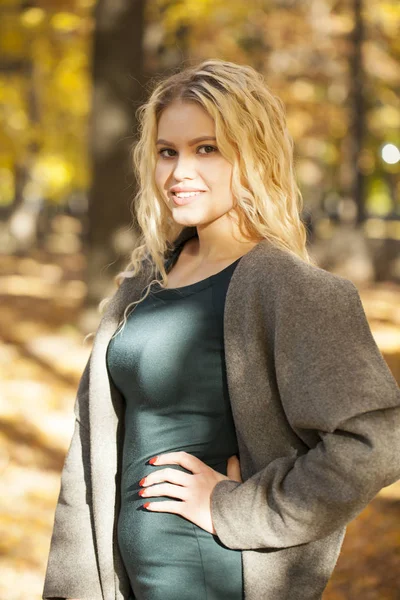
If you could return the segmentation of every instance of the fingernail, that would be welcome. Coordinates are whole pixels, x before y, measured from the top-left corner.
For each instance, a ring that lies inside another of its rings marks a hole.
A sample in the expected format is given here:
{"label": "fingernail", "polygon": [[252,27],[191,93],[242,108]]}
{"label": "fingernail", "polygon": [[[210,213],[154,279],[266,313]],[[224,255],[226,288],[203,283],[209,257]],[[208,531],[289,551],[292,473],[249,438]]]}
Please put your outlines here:
{"label": "fingernail", "polygon": [[143,507],[147,509],[150,503],[151,502],[145,502],[147,503],[143,504]]}
{"label": "fingernail", "polygon": [[149,463],[153,465],[156,461],[158,457],[158,456],[154,457],[149,460]]}
{"label": "fingernail", "polygon": [[145,477],[143,478],[139,481],[139,486],[143,486],[146,478]]}

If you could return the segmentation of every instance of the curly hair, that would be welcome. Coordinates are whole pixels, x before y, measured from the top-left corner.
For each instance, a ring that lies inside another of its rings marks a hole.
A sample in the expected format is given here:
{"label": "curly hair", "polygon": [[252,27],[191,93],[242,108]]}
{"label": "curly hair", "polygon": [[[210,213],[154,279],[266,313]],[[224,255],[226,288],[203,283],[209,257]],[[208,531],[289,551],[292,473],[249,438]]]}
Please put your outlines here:
{"label": "curly hair", "polygon": [[[308,263],[316,264],[306,249],[307,238],[305,226],[301,219],[303,200],[295,178],[293,148],[293,140],[287,129],[285,107],[282,101],[267,88],[263,75],[250,66],[217,59],[208,59],[195,66],[188,67],[169,76],[153,80],[154,88],[148,99],[137,111],[138,123],[138,140],[132,147],[133,164],[138,184],[138,190],[133,200],[140,232],[126,269],[114,278],[119,286],[126,277],[134,277],[144,268],[146,260],[151,264],[153,277],[141,299],[128,305],[124,311],[123,324],[125,324],[128,308],[144,299],[150,291],[150,286],[157,281],[162,287],[167,286],[168,278],[164,265],[166,253],[172,249],[174,242],[185,227],[173,220],[169,208],[163,199],[155,181],[157,128],[161,113],[174,101],[193,102],[199,105],[214,119],[216,141],[219,151],[232,165],[232,191],[240,226],[250,240],[267,239],[284,250],[293,253]],[[100,304],[101,311],[112,298],[105,298]]]}

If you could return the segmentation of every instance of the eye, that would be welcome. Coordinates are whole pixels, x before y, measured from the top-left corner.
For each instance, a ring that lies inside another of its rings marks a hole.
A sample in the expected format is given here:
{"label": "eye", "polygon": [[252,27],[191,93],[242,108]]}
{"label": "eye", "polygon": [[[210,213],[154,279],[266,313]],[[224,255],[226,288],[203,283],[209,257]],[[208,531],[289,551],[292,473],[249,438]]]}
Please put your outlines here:
{"label": "eye", "polygon": [[168,158],[171,156],[164,156],[163,153],[163,152],[170,151],[174,152],[174,150],[170,148],[163,148],[161,149],[160,149],[158,153],[159,155],[164,157],[164,158]]}
{"label": "eye", "polygon": [[[213,146],[209,145],[202,145],[204,146],[200,146],[198,149],[202,148],[206,148],[210,149],[210,147],[212,151],[217,151],[217,148]],[[207,152],[204,154],[209,154],[213,152]]]}
{"label": "eye", "polygon": [[[174,156],[172,155],[166,155],[162,153],[167,152],[177,152],[171,148],[161,148],[158,152],[158,154],[164,158],[171,158]],[[217,152],[218,150],[217,148],[211,145],[202,145],[197,148],[197,150],[204,149],[202,148],[211,149],[211,152],[203,152],[198,154],[210,154],[214,152]]]}

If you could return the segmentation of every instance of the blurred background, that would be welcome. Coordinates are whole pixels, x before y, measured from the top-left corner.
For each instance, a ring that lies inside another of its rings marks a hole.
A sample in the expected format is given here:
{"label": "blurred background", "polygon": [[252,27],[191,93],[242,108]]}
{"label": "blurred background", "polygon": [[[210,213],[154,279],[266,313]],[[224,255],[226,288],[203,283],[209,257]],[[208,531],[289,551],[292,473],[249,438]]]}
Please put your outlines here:
{"label": "blurred background", "polygon": [[[254,66],[265,75],[269,87],[285,102],[289,129],[295,141],[296,172],[305,203],[303,218],[307,224],[310,249],[321,267],[347,277],[357,285],[375,339],[395,378],[400,380],[400,3],[396,0],[84,0],[0,0],[0,488],[0,600],[40,600],[63,462],[73,429],[73,406],[79,379],[91,348],[91,341],[83,342],[84,335],[95,330],[100,319],[97,303],[116,289],[113,276],[126,266],[137,230],[131,203],[136,188],[129,150],[136,136],[135,111],[147,97],[150,80],[206,58],[220,58]],[[367,508],[350,524],[335,572],[323,600],[400,600],[400,483],[384,488]]]}

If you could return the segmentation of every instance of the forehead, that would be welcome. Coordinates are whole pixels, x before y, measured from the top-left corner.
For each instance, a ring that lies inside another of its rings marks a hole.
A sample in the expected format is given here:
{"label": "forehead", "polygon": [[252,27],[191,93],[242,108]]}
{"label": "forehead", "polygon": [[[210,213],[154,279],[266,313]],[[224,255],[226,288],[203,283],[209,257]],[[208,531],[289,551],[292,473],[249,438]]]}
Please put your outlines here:
{"label": "forehead", "polygon": [[175,101],[161,112],[158,124],[158,136],[168,139],[176,138],[189,139],[198,135],[205,135],[207,134],[214,135],[215,131],[214,119],[200,106],[194,102],[189,102]]}

